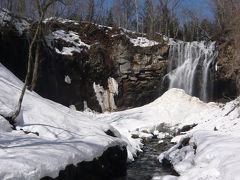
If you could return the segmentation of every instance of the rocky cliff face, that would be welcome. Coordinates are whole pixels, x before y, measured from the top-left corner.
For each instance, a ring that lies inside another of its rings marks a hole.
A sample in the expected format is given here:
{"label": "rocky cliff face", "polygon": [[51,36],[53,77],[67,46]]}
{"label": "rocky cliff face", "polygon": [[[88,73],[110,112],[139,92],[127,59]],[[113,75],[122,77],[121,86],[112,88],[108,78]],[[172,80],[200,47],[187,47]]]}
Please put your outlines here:
{"label": "rocky cliff face", "polygon": [[[139,34],[122,29],[106,27],[83,22],[77,22],[61,19],[47,19],[44,23],[44,38],[41,47],[39,73],[37,85],[35,90],[42,96],[53,100],[67,106],[74,105],[79,110],[83,109],[87,106],[92,109],[100,112],[106,110],[114,110],[115,108],[111,106],[111,102],[108,102],[109,105],[103,109],[94,89],[93,84],[97,85],[103,89],[99,91],[101,98],[99,100],[103,102],[115,100],[117,110],[132,107],[140,106],[152,101],[162,93],[160,89],[162,78],[167,73],[167,66],[168,46],[159,35],[161,42],[151,41]],[[1,25],[0,33],[0,46],[1,62],[17,75],[20,79],[24,79],[26,70],[29,41],[31,40],[31,35],[35,25],[31,28],[25,28],[20,34],[16,27],[11,26],[11,21]],[[113,93],[109,87],[109,78],[112,77],[118,86],[118,91]]]}
{"label": "rocky cliff face", "polygon": [[224,38],[224,39],[219,40],[217,45],[218,51],[218,56],[216,60],[215,71],[214,95],[214,97],[215,101],[228,101],[235,98],[239,93],[238,80],[240,79],[238,74],[239,70],[239,66],[238,69],[235,62],[234,51],[234,42],[233,40]]}

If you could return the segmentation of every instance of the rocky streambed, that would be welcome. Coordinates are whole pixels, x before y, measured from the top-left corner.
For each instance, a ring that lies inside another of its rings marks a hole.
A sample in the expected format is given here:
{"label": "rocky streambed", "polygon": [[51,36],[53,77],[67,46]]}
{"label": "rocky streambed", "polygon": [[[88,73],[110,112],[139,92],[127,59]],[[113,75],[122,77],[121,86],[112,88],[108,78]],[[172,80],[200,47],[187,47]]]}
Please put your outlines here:
{"label": "rocky streambed", "polygon": [[[171,148],[175,144],[170,141],[176,134],[176,129],[171,129],[162,123],[158,128],[151,133],[144,129],[139,129],[135,132],[131,133],[133,138],[141,138],[143,142],[142,150],[135,159],[135,161],[131,163],[127,164],[127,152],[126,148],[122,148],[117,146],[110,148],[104,152],[102,156],[90,162],[82,162],[76,165],[78,166],[71,165],[67,166],[64,170],[60,171],[59,175],[56,179],[66,179],[99,180],[103,179],[124,180],[149,180],[155,177],[161,176],[170,175],[178,176],[178,173],[173,169],[172,165],[168,162],[164,162],[161,164],[158,160],[158,156],[163,152]],[[45,177],[41,179],[48,180],[53,178]]]}
{"label": "rocky streambed", "polygon": [[[140,136],[144,136],[145,133],[145,137],[143,137],[143,143],[142,152],[140,152],[138,156],[133,163],[128,164],[127,169],[127,175],[126,179],[129,180],[149,180],[156,176],[160,176],[171,175],[178,176],[178,173],[173,169],[172,165],[168,162],[163,162],[163,164],[161,164],[158,160],[158,156],[163,152],[171,148],[176,143],[172,143],[171,140],[176,134],[177,131],[175,129],[171,129],[166,126],[163,124],[158,127],[159,130],[155,130],[152,134],[148,135],[147,131],[139,133]],[[133,137],[137,137],[137,135],[133,133]]]}

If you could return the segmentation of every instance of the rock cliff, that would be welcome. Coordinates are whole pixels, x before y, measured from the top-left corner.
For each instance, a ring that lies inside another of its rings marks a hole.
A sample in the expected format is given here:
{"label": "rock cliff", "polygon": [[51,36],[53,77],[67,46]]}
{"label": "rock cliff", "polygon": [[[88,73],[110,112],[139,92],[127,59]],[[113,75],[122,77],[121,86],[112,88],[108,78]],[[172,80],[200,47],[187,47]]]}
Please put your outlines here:
{"label": "rock cliff", "polygon": [[[68,106],[74,105],[79,110],[84,110],[84,104],[90,108],[99,112],[106,110],[116,110],[139,106],[143,105],[152,101],[161,94],[160,86],[161,88],[162,77],[167,73],[167,67],[168,45],[164,42],[162,37],[158,35],[159,42],[150,40],[139,34],[119,28],[106,27],[85,22],[77,22],[69,20],[49,18],[44,21],[43,41],[41,45],[39,75],[35,91],[45,97]],[[36,24],[29,28],[27,28],[20,34],[14,26],[11,26],[11,20],[5,24],[1,26],[0,45],[1,62],[17,75],[20,79],[24,80],[27,64],[28,47]],[[94,84],[101,86],[104,91],[109,92],[102,98],[114,99],[117,108],[109,107],[105,109],[101,107],[94,88]],[[108,78],[113,78],[116,82],[118,86],[118,93],[112,96],[109,90]]]}

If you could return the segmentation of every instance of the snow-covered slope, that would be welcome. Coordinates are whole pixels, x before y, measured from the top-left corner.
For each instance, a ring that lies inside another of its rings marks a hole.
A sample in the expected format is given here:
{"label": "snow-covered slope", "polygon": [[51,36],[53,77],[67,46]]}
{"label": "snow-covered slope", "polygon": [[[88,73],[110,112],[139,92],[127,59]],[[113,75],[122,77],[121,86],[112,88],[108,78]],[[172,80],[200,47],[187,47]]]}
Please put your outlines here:
{"label": "snow-covered slope", "polygon": [[[91,120],[88,115],[83,113],[74,111],[68,108],[41,97],[34,93],[27,91],[24,98],[21,115],[18,118],[18,124],[17,129],[22,129],[25,131],[38,132],[39,136],[32,134],[26,134],[21,131],[12,131],[4,119],[0,116],[0,158],[1,162],[0,167],[0,179],[38,179],[44,176],[56,177],[61,169],[63,169],[69,164],[76,164],[82,161],[90,161],[95,157],[99,157],[109,147],[118,145],[123,146],[126,144],[121,140],[119,133],[110,126],[104,123]],[[0,114],[5,116],[13,112],[16,107],[18,97],[21,91],[22,83],[0,63]],[[119,138],[109,136],[105,133],[108,129],[112,130]]]}

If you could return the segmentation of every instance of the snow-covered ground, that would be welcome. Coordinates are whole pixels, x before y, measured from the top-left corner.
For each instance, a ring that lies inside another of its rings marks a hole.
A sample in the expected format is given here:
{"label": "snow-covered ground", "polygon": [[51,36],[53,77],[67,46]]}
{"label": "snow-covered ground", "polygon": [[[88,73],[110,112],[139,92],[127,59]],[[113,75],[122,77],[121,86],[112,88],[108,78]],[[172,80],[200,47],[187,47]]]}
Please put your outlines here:
{"label": "snow-covered ground", "polygon": [[[134,155],[135,150],[141,148],[138,139],[132,139],[131,135],[136,133],[136,129],[141,135],[141,131],[144,132],[155,133],[158,126],[162,123],[167,123],[171,128],[176,127],[180,128],[186,125],[199,124],[187,133],[177,136],[171,141],[178,142],[178,144],[166,152],[162,153],[159,157],[160,162],[164,158],[170,159],[175,169],[180,175],[180,177],[169,176],[164,178],[163,179],[206,179],[240,179],[240,140],[240,98],[226,104],[205,103],[194,97],[187,95],[183,90],[175,89],[171,89],[155,101],[142,107],[115,113],[98,115],[98,119],[109,123],[127,137],[130,143],[128,149],[130,154]],[[181,143],[186,137],[190,138],[189,144],[184,147],[181,147]],[[161,177],[156,177],[153,179],[162,179]],[[161,139],[161,134],[158,135]]]}
{"label": "snow-covered ground", "polygon": [[[44,176],[56,177],[61,169],[63,169],[69,164],[76,164],[82,161],[91,161],[95,157],[99,157],[109,147],[118,145],[125,146],[126,144],[122,139],[120,134],[109,125],[105,123],[99,122],[92,120],[90,116],[84,113],[75,111],[66,107],[43,98],[35,93],[27,91],[25,95],[21,113],[17,120],[18,122],[17,131],[12,131],[6,121],[0,115],[0,162],[0,179],[38,179]],[[0,63],[0,114],[6,116],[12,113],[16,106],[21,90],[22,82],[18,79],[2,65]],[[39,137],[32,133],[26,134],[18,129],[33,132],[39,132]],[[110,129],[117,137],[108,136],[105,132]]]}
{"label": "snow-covered ground", "polygon": [[[160,139],[163,135],[157,131],[160,124],[165,123],[174,128],[190,124],[199,124],[190,131],[173,139],[178,144],[158,157],[160,161],[164,158],[169,159],[173,164],[175,169],[180,175],[180,177],[167,176],[163,179],[239,179],[240,175],[240,156],[237,155],[240,153],[240,120],[239,116],[240,112],[239,98],[225,105],[213,103],[203,103],[197,98],[192,97],[186,94],[183,90],[175,89],[171,89],[155,101],[145,106],[120,112],[99,114],[88,112],[79,112],[48,100],[41,97],[35,93],[27,91],[24,100],[21,114],[18,119],[17,131],[12,131],[5,119],[0,116],[0,156],[1,162],[0,179],[37,179],[44,176],[57,177],[59,170],[63,169],[68,164],[75,164],[82,161],[90,161],[95,157],[99,157],[107,147],[118,145],[123,146],[127,144],[128,154],[129,160],[132,160],[136,153],[141,147],[141,140],[131,138],[132,134],[137,134],[141,137],[151,138],[151,133],[158,135]],[[2,65],[0,65],[0,114],[7,115],[13,112],[16,106],[22,84],[17,78]],[[182,138],[190,137],[189,143],[182,147],[181,144]],[[110,129],[118,136],[114,137],[109,136],[104,132]],[[25,131],[38,132],[39,136],[32,134],[24,134],[20,129]],[[155,179],[161,179],[161,177],[155,177]]]}

